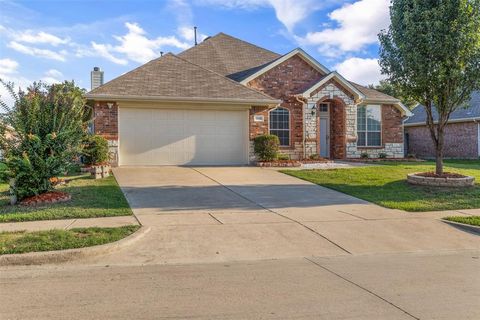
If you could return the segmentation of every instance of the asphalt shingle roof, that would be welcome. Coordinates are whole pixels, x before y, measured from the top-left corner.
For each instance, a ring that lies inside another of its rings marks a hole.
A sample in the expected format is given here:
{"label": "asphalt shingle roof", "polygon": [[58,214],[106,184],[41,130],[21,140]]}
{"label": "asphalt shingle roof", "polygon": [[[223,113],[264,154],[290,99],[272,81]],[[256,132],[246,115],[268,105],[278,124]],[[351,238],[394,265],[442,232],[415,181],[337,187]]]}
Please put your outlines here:
{"label": "asphalt shingle roof", "polygon": [[[460,108],[453,112],[450,117],[450,120],[467,119],[471,119],[480,118],[480,91],[476,91],[472,93],[472,94],[467,108]],[[408,125],[409,124],[426,123],[427,118],[424,106],[419,104],[412,111],[414,115],[407,119],[404,123]],[[438,120],[438,114],[433,107],[433,116],[435,121]]]}
{"label": "asphalt shingle roof", "polygon": [[383,93],[374,89],[369,88],[352,82],[350,82],[353,86],[363,94],[364,94],[366,99],[370,100],[374,100],[387,101],[397,102],[399,99],[396,98]]}
{"label": "asphalt shingle roof", "polygon": [[260,92],[242,85],[234,81],[212,71],[208,70],[174,55],[169,53],[161,57],[151,61],[89,92],[88,97],[95,96],[99,97],[108,96],[139,96],[153,98],[157,97],[222,99],[245,100],[270,100],[273,102],[277,101],[269,96]]}
{"label": "asphalt shingle roof", "polygon": [[282,56],[281,55],[228,35],[221,33],[205,40],[199,44],[178,54],[178,56],[193,63],[218,73],[225,76],[257,67],[263,65]]}

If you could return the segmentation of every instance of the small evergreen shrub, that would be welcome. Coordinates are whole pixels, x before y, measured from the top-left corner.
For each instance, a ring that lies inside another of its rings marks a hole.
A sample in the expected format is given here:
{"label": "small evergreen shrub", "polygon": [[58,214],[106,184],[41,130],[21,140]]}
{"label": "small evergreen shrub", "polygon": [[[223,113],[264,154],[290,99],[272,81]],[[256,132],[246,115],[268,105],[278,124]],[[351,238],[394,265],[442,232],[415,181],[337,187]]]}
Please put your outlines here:
{"label": "small evergreen shrub", "polygon": [[319,154],[313,154],[309,156],[309,159],[312,160],[319,160],[321,158]]}
{"label": "small evergreen shrub", "polygon": [[366,152],[362,152],[360,156],[362,159],[368,159],[369,158],[369,154]]}
{"label": "small evergreen shrub", "polygon": [[290,156],[287,154],[278,154],[277,159],[280,160],[290,160]]}
{"label": "small evergreen shrub", "polygon": [[280,144],[278,137],[274,135],[261,135],[254,138],[254,151],[259,160],[264,161],[272,161],[278,158],[279,143]]}
{"label": "small evergreen shrub", "polygon": [[108,151],[109,153],[108,141],[104,137],[97,135],[87,135],[83,141],[83,152],[82,150],[83,162],[87,165],[93,165],[106,163],[108,160]]}
{"label": "small evergreen shrub", "polygon": [[382,159],[386,159],[387,158],[387,154],[383,152],[379,153],[379,158]]}

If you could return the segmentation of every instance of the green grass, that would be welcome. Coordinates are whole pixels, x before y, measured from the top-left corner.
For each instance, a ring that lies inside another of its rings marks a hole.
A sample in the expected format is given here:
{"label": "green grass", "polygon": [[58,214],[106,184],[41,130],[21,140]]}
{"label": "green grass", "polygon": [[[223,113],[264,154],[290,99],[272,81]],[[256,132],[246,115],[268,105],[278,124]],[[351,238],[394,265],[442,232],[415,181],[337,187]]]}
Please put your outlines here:
{"label": "green grass", "polygon": [[31,232],[20,231],[18,232],[4,232],[0,233],[0,255],[5,254],[11,254],[44,251],[60,250],[93,246],[117,241],[129,235],[138,230],[139,226],[124,226],[113,228],[77,228],[69,230],[55,230]]}
{"label": "green grass", "polygon": [[434,162],[405,162],[401,163],[385,162],[375,166],[344,169],[322,170],[285,170],[281,172],[372,202],[385,207],[410,211],[427,211],[480,208],[480,160],[462,160],[456,161],[445,161],[445,171],[474,176],[477,184],[471,188],[464,189],[412,186],[406,182],[406,173],[434,171]]}
{"label": "green grass", "polygon": [[467,224],[475,226],[480,226],[480,216],[471,216],[467,217],[461,216],[453,216],[444,218],[446,220],[460,223]]}
{"label": "green grass", "polygon": [[0,222],[13,222],[39,220],[68,219],[71,218],[85,218],[132,215],[132,212],[114,177],[112,176],[107,178],[95,180],[86,175],[70,177],[71,181],[65,186],[58,187],[58,190],[64,191],[70,193],[72,197],[72,201],[39,207],[26,207],[17,205],[13,206],[9,205],[8,185],[4,184],[0,184]]}

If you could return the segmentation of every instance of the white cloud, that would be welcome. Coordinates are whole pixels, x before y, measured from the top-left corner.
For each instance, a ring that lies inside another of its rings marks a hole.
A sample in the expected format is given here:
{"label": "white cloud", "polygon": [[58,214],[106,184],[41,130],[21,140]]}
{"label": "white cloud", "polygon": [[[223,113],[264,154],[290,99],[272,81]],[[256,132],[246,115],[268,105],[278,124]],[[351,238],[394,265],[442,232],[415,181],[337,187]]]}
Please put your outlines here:
{"label": "white cloud", "polygon": [[96,44],[98,43],[92,41],[91,44],[93,51],[93,52],[88,50],[88,53],[79,53],[79,56],[82,56],[82,54],[87,55],[94,56],[92,55],[97,55],[117,64],[124,65],[128,64],[128,62],[126,59],[122,59],[114,56],[114,55],[109,52],[113,50],[113,48],[111,45],[103,44]]}
{"label": "white cloud", "polygon": [[[194,43],[194,27],[192,26],[182,26],[177,29],[177,33],[181,36],[180,37],[192,44]],[[202,42],[206,37],[207,39],[207,35],[206,35],[197,31],[197,39],[198,43]]]}
{"label": "white cloud", "polygon": [[[106,44],[101,44],[94,42],[91,43],[92,48],[96,54],[105,58],[117,64],[125,65],[129,60],[140,63],[144,63],[160,56],[160,51],[164,46],[175,47],[181,49],[185,49],[191,46],[191,45],[178,39],[177,37],[173,36],[159,37],[151,39],[147,37],[146,33],[139,24],[127,22],[125,25],[128,31],[125,35],[113,37],[120,43],[116,45]],[[82,56],[93,55],[83,49],[77,52],[77,56]],[[123,55],[123,57],[117,57],[114,53]]]}
{"label": "white cloud", "polygon": [[5,75],[9,75],[17,72],[18,64],[18,62],[14,60],[7,58],[3,58],[5,59],[0,59],[0,76],[2,79]]}
{"label": "white cloud", "polygon": [[367,45],[373,44],[378,41],[377,34],[383,29],[387,28],[390,22],[389,15],[389,0],[360,0],[350,4],[347,4],[340,8],[333,11],[329,14],[329,18],[339,25],[335,28],[328,28],[320,31],[307,33],[305,37],[296,37],[301,44],[312,45],[319,45],[321,51],[326,51],[334,49],[344,52],[353,52],[361,50]]}
{"label": "white cloud", "polygon": [[290,33],[292,31],[296,24],[306,18],[309,14],[330,2],[329,0],[318,1],[312,0],[197,0],[197,4],[210,5],[217,5],[233,9],[250,9],[252,10],[263,7],[270,7],[274,9],[277,18],[287,29]]}
{"label": "white cloud", "polygon": [[27,46],[15,41],[10,41],[7,46],[12,49],[27,55],[60,61],[65,61],[66,59],[65,57],[67,53],[65,50],[61,50],[58,52],[52,50],[39,48],[30,46]]}
{"label": "white cloud", "polygon": [[368,58],[363,58],[353,57],[347,59],[340,63],[334,66],[337,71],[348,80],[358,83],[362,85],[374,84],[378,84],[380,80],[385,79],[385,76],[382,75],[380,67],[378,63],[378,59]]}
{"label": "white cloud", "polygon": [[42,76],[41,80],[49,84],[59,83],[63,82],[63,77],[64,77],[63,73],[55,69],[50,69],[45,72],[43,78]]}
{"label": "white cloud", "polygon": [[63,39],[52,34],[48,33],[42,31],[35,33],[29,30],[16,34],[15,39],[17,42],[21,42],[35,44],[39,44],[39,43],[52,45],[53,46],[57,46],[61,44],[66,44],[71,41],[67,38]]}

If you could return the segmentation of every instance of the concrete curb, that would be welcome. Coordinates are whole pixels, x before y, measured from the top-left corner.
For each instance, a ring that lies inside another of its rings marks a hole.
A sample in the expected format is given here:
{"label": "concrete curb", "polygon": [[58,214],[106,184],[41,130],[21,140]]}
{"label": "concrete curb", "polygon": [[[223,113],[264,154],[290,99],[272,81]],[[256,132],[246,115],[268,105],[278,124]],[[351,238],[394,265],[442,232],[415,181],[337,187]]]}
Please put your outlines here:
{"label": "concrete curb", "polygon": [[472,233],[478,235],[480,235],[480,227],[478,226],[471,225],[447,220],[443,219],[441,219],[441,221],[452,226],[467,232]]}
{"label": "concrete curb", "polygon": [[141,226],[141,228],[132,234],[122,239],[117,241],[96,246],[63,250],[39,252],[35,252],[19,254],[0,255],[0,266],[36,265],[58,263],[62,263],[81,258],[97,256],[98,255],[110,253],[132,244],[147,234],[152,229],[149,227]]}

